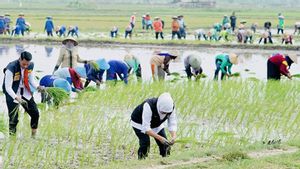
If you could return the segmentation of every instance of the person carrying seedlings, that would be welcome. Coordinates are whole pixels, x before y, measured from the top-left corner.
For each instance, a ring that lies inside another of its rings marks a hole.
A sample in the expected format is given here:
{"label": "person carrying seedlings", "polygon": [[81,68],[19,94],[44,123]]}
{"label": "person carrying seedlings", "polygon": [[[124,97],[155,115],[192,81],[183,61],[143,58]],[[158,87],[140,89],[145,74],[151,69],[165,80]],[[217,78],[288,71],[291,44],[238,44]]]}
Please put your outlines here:
{"label": "person carrying seedlings", "polygon": [[284,17],[280,12],[278,15],[278,22],[277,29],[277,33],[278,35],[281,31],[281,34],[284,34]]}
{"label": "person carrying seedlings", "polygon": [[171,27],[172,29],[172,39],[174,39],[175,37],[176,34],[177,36],[177,38],[180,39],[181,39],[180,31],[180,27],[177,16],[173,16],[172,19],[173,19]]}
{"label": "person carrying seedlings", "polygon": [[55,71],[53,75],[56,77],[64,79],[68,81],[71,86],[73,83],[72,91],[76,92],[80,92],[84,88],[82,83],[83,79],[87,79],[86,70],[84,67],[76,67],[74,68],[61,68],[56,71]]}
{"label": "person carrying seedlings", "polygon": [[45,28],[43,29],[47,32],[47,36],[49,36],[53,37],[53,33],[54,27],[53,21],[51,16],[47,16],[49,17],[46,17]]}
{"label": "person carrying seedlings", "polygon": [[159,52],[159,53],[152,56],[150,61],[152,73],[153,80],[164,80],[165,78],[165,74],[166,72],[168,76],[169,74],[170,76],[169,65],[172,59],[173,60],[174,60],[180,55],[175,51],[171,52]]}
{"label": "person carrying seedlings", "polygon": [[103,83],[103,76],[104,72],[110,68],[110,66],[106,61],[104,58],[93,61],[92,61],[89,63],[84,65],[86,71],[87,77],[84,87],[85,89],[88,86],[91,81],[95,82],[97,86],[100,86],[101,83]]}
{"label": "person carrying seedlings", "polygon": [[282,54],[280,54],[278,53],[273,55],[268,59],[267,64],[267,79],[270,80],[280,80],[282,74],[290,79],[292,79],[292,77],[288,69],[289,69],[293,62],[294,63],[298,64],[297,55],[290,54],[292,55]]}
{"label": "person carrying seedlings", "polygon": [[63,24],[62,26],[57,26],[55,32],[56,30],[56,35],[60,37],[64,36],[65,38],[66,34],[66,28]]}
{"label": "person carrying seedlings", "polygon": [[191,79],[192,75],[193,76],[197,77],[195,76],[202,74],[203,68],[202,70],[201,64],[201,60],[197,55],[193,54],[189,55],[185,58],[184,59],[185,72],[186,72],[188,79]]}
{"label": "person carrying seedlings", "polygon": [[[62,89],[68,93],[69,94],[72,90],[72,88],[70,84],[66,79],[60,78],[56,76],[52,75],[46,75],[42,77],[39,84],[41,85],[39,86],[50,87],[54,87]],[[44,103],[48,101],[49,97],[47,97],[47,93],[43,93],[45,92],[41,93],[41,102]]]}
{"label": "person carrying seedlings", "polygon": [[116,84],[118,77],[126,84],[128,84],[128,68],[127,64],[122,61],[114,60],[110,60],[108,63],[110,67],[109,68],[107,71],[106,81],[114,81]]}
{"label": "person carrying seedlings", "polygon": [[23,37],[24,35],[24,33],[26,29],[26,24],[25,20],[24,15],[23,13],[20,13],[19,16],[16,21],[16,27],[17,25],[20,30],[21,35],[22,34]]}
{"label": "person carrying seedlings", "polygon": [[216,56],[215,60],[216,68],[214,78],[216,80],[218,80],[219,72],[220,70],[221,72],[221,80],[223,80],[225,75],[229,77],[230,77],[232,73],[231,72],[232,65],[235,64],[235,65],[238,64],[238,56],[236,54],[232,53],[230,54],[220,54]]}
{"label": "person carrying seedlings", "polygon": [[[147,99],[142,103],[136,107],[133,111],[131,115],[131,125],[135,133],[139,140],[138,159],[145,159],[148,155],[150,148],[150,137],[153,137],[159,147],[160,155],[163,157],[170,155],[170,151],[171,147],[175,142],[176,138],[177,126],[177,122],[175,109],[175,105],[170,93],[163,93],[157,98],[151,98]],[[168,120],[168,129],[170,133],[171,137],[170,142],[167,138],[164,127],[164,122]]]}
{"label": "person carrying seedlings", "polygon": [[282,39],[282,44],[284,44],[285,42],[286,45],[291,44],[292,45],[293,44],[292,40],[293,42],[293,38],[292,35],[288,34],[289,33],[284,33]]}
{"label": "person carrying seedlings", "polygon": [[77,47],[78,43],[74,38],[70,37],[68,37],[62,41],[63,46],[62,47],[60,50],[59,58],[58,59],[55,67],[54,70],[55,72],[58,68],[62,67],[61,68],[69,67],[67,68],[73,68],[77,66],[77,63],[83,63],[87,64],[88,61],[80,58],[78,53],[78,49]]}
{"label": "person carrying seedlings", "polygon": [[162,40],[163,38],[164,40],[163,33],[163,25],[160,18],[159,17],[155,17],[154,20],[153,25],[155,32],[155,38],[158,39],[159,34]]}
{"label": "person carrying seedlings", "polygon": [[138,80],[141,80],[142,78],[142,73],[141,66],[139,61],[136,57],[129,53],[130,54],[125,55],[124,60],[128,67],[129,67],[128,72],[129,75],[131,71],[135,74]]}
{"label": "person carrying seedlings", "polygon": [[6,104],[8,109],[9,121],[9,135],[16,135],[16,128],[19,121],[18,118],[19,105],[21,105],[29,115],[31,119],[30,125],[32,130],[32,137],[36,136],[39,120],[39,111],[33,97],[33,91],[37,89],[40,93],[44,91],[44,86],[37,86],[34,81],[34,77],[33,73],[34,63],[30,61],[33,59],[31,53],[25,51],[20,54],[19,59],[9,63],[3,71],[5,75],[2,88],[6,98]]}

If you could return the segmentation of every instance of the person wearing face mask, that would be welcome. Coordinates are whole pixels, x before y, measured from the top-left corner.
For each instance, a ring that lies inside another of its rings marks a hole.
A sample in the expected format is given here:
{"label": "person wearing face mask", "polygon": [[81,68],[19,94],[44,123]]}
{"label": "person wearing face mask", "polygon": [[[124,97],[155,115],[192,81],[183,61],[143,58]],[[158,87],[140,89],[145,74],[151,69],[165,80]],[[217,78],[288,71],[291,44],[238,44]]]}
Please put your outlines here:
{"label": "person wearing face mask", "polygon": [[74,38],[70,37],[68,37],[62,41],[63,46],[62,47],[60,50],[60,54],[53,72],[54,72],[59,68],[63,68],[67,67],[70,68],[76,68],[78,63],[83,63],[87,64],[88,61],[80,58],[78,53],[78,49],[77,47],[78,43]]}
{"label": "person wearing face mask", "polygon": [[[136,107],[131,115],[131,125],[135,133],[139,140],[138,159],[145,159],[149,153],[150,145],[150,136],[154,138],[156,142],[159,147],[160,155],[163,157],[170,155],[170,146],[174,144],[176,139],[177,123],[175,108],[174,102],[170,94],[171,93],[163,93],[157,98],[151,98],[147,99],[142,103]],[[168,127],[171,137],[170,141],[167,139],[163,123],[168,120]]]}
{"label": "person wearing face mask", "polygon": [[19,105],[21,105],[29,115],[31,119],[30,125],[32,130],[32,137],[36,136],[39,120],[39,111],[33,97],[33,91],[37,89],[40,93],[44,91],[44,86],[37,86],[34,81],[34,77],[33,73],[34,63],[30,61],[33,59],[31,53],[25,51],[21,53],[21,54],[19,59],[9,63],[3,71],[5,75],[2,88],[6,98],[6,104],[8,109],[9,121],[9,135],[15,135],[18,122],[19,122],[18,117]]}
{"label": "person wearing face mask", "polygon": [[188,55],[184,60],[184,63],[185,69],[188,79],[191,79],[192,76],[196,76],[202,73],[201,62],[200,58],[196,55],[194,54],[190,54],[192,55]]}
{"label": "person wearing face mask", "polygon": [[268,60],[267,63],[267,79],[270,80],[280,80],[282,74],[290,79],[292,79],[292,77],[288,69],[289,69],[293,62],[294,63],[298,64],[297,55],[290,54],[290,55],[285,54],[285,55],[277,53],[277,54],[272,55]]}

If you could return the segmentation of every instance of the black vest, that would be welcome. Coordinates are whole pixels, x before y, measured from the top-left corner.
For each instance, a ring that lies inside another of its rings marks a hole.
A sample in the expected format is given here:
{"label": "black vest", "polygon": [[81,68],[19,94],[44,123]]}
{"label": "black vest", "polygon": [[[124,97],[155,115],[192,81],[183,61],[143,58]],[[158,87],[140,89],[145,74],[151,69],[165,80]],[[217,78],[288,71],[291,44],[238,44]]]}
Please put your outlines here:
{"label": "black vest", "polygon": [[142,124],[142,119],[143,107],[145,103],[148,103],[151,109],[152,113],[152,117],[150,123],[150,127],[153,128],[159,127],[160,125],[166,121],[171,114],[172,113],[167,114],[164,119],[161,120],[159,114],[157,110],[157,104],[158,98],[152,98],[145,100],[143,103],[136,107],[131,115],[131,120],[135,122],[135,123]]}
{"label": "black vest", "polygon": [[[3,73],[5,74],[5,71],[8,70],[12,72],[13,74],[13,78],[12,89],[16,94],[19,87],[21,79],[22,79],[21,74],[21,69],[20,65],[19,60],[15,60],[15,61],[9,63],[6,68],[3,69]],[[10,100],[8,101],[12,101],[15,99],[11,97],[7,92],[5,88],[5,77],[3,81],[3,87],[2,85],[3,93],[6,95],[6,99]],[[29,73],[33,72],[34,64],[32,61],[27,68]]]}

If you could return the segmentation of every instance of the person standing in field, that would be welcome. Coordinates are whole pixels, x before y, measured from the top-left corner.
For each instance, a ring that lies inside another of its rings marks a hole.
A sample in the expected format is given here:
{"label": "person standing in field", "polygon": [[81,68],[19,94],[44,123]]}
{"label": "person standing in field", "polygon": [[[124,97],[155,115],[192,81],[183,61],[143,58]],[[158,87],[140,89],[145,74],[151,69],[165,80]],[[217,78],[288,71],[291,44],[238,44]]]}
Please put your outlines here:
{"label": "person standing in field", "polygon": [[289,55],[285,54],[285,55],[277,53],[277,54],[272,55],[268,60],[267,63],[267,79],[270,80],[280,80],[282,74],[290,79],[292,79],[292,77],[288,69],[289,69],[292,64],[293,63],[297,64],[298,62],[297,55]]}
{"label": "person standing in field", "polygon": [[277,34],[279,34],[281,31],[281,34],[284,34],[284,22],[285,24],[284,20],[284,16],[280,13],[278,15],[278,24],[277,28],[278,28]]}
{"label": "person standing in field", "polygon": [[3,34],[5,34],[5,22],[4,15],[1,15],[0,13],[0,35]]}
{"label": "person standing in field", "polygon": [[46,17],[45,28],[44,29],[47,33],[48,38],[49,36],[53,37],[53,33],[54,27],[53,21],[51,16],[47,16],[49,17]]}
{"label": "person standing in field", "polygon": [[201,61],[200,57],[194,54],[190,54],[192,55],[188,55],[185,59],[184,57],[184,63],[185,71],[187,75],[188,79],[191,79],[192,76],[196,76],[203,73],[201,72],[203,71],[201,65]]}
{"label": "person standing in field", "polygon": [[[148,155],[150,148],[150,137],[153,137],[159,147],[159,152],[162,157],[166,157],[170,155],[170,151],[171,147],[170,146],[174,144],[176,139],[177,125],[177,121],[175,109],[175,105],[173,99],[169,93],[163,93],[157,98],[149,98],[144,101],[134,109],[131,115],[131,125],[135,133],[139,140],[138,159],[145,159]],[[168,129],[170,133],[171,137],[170,142],[167,138],[163,123],[168,120]]]}
{"label": "person standing in field", "polygon": [[130,22],[132,29],[134,29],[136,21],[136,12],[134,12],[132,16],[130,18]]}
{"label": "person standing in field", "polygon": [[179,55],[178,52],[174,51],[172,52],[159,52],[159,53],[152,56],[150,61],[152,73],[153,80],[164,80],[165,78],[165,74],[170,75],[169,66],[171,60],[175,60]]}
{"label": "person standing in field", "polygon": [[157,40],[160,34],[161,39],[164,39],[163,34],[163,24],[160,18],[159,17],[155,17],[153,24],[153,25],[155,32],[155,37]]}
{"label": "person standing in field", "polygon": [[181,39],[180,30],[180,26],[178,21],[177,16],[173,16],[172,19],[173,19],[171,27],[172,29],[172,39],[174,39],[175,37],[176,34],[177,36],[177,38],[180,39]]}
{"label": "person standing in field", "polygon": [[230,77],[232,73],[231,70],[233,64],[238,64],[238,56],[236,54],[232,53],[233,54],[220,54],[216,56],[215,60],[216,68],[214,78],[216,80],[218,80],[219,74],[220,70],[221,72],[221,80],[223,80],[225,75],[228,77]]}
{"label": "person standing in field", "polygon": [[16,135],[17,125],[19,121],[18,119],[19,105],[21,105],[29,115],[31,119],[30,125],[32,130],[32,137],[36,136],[39,120],[39,111],[33,97],[33,91],[37,89],[40,93],[44,91],[44,86],[37,86],[34,81],[34,77],[33,73],[34,63],[30,61],[33,59],[31,53],[25,51],[21,53],[21,54],[19,59],[9,63],[3,71],[5,75],[3,83],[3,91],[5,95],[6,99],[6,104],[8,109],[9,121],[9,135]]}
{"label": "person standing in field", "polygon": [[186,26],[184,20],[184,16],[183,15],[179,15],[178,17],[179,29],[180,36],[185,39],[186,37],[186,30],[185,32]]}
{"label": "person standing in field", "polygon": [[5,34],[10,35],[11,31],[10,33],[10,26],[11,22],[12,22],[10,18],[10,14],[6,13],[4,18],[5,22]]}
{"label": "person standing in field", "polygon": [[132,36],[132,33],[133,29],[130,23],[126,28],[125,31],[125,38],[126,40],[128,36],[131,40]]}
{"label": "person standing in field", "polygon": [[145,30],[146,26],[146,15],[143,15],[142,18],[142,23],[141,21],[142,25],[142,29]]}
{"label": "person standing in field", "polygon": [[74,38],[70,37],[65,39],[62,42],[63,46],[61,47],[59,57],[55,66],[54,71],[56,71],[59,67],[63,68],[67,67],[68,68],[72,68],[77,67],[77,64],[80,63],[85,63],[85,65],[88,61],[80,58],[78,53],[78,49],[77,47],[78,43]]}
{"label": "person standing in field", "polygon": [[26,29],[27,28],[26,23],[24,16],[24,14],[22,13],[20,13],[19,16],[16,21],[16,26],[19,27],[20,31],[20,32],[22,35],[23,37],[24,35],[24,33]]}
{"label": "person standing in field", "polygon": [[232,30],[232,32],[234,32],[236,27],[236,21],[237,19],[235,15],[235,13],[234,11],[230,17],[230,23]]}
{"label": "person standing in field", "polygon": [[150,30],[149,29],[153,30],[152,22],[151,17],[149,13],[147,13],[145,17],[146,26],[146,30]]}

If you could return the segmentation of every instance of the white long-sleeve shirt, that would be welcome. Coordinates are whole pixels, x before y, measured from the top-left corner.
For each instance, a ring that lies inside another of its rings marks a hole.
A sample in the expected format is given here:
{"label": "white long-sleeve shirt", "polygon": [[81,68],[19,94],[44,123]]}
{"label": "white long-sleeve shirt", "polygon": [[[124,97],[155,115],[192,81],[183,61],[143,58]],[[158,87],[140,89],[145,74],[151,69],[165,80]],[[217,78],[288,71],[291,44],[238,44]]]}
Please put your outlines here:
{"label": "white long-sleeve shirt", "polygon": [[[152,130],[156,133],[158,133],[164,128],[164,124],[162,124],[158,127],[154,128],[151,128],[150,124],[151,126],[152,111],[149,104],[148,103],[144,103],[143,107],[142,120],[142,124],[139,124],[131,120],[131,126],[137,129],[141,130],[142,133],[146,133],[148,131]],[[169,117],[167,121],[168,121],[168,130],[171,131],[177,131],[177,123],[176,114],[175,109]],[[159,114],[161,120],[165,118],[166,114],[161,114],[158,110]]]}
{"label": "white long-sleeve shirt", "polygon": [[[33,95],[29,92],[31,91],[26,90],[24,84],[24,70],[26,69],[21,69],[21,75],[20,77],[21,79],[19,87],[16,94],[12,89],[13,79],[13,73],[9,70],[7,69],[5,72],[5,88],[8,94],[14,99],[18,96],[19,97],[21,97],[21,88],[24,88],[23,98],[24,97],[28,100],[30,100],[32,96]],[[35,90],[37,87],[37,86],[35,82],[33,76],[34,78],[33,72],[30,72],[28,76],[29,83],[31,87],[33,87]]]}

